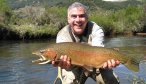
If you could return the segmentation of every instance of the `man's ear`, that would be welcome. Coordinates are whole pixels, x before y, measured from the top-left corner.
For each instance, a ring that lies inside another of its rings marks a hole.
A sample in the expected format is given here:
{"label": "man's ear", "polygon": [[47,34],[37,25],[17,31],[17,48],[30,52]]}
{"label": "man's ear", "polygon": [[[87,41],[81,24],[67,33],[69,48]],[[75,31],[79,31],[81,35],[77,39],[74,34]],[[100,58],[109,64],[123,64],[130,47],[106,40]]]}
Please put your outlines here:
{"label": "man's ear", "polygon": [[67,19],[68,24],[70,24],[70,16],[68,14]]}

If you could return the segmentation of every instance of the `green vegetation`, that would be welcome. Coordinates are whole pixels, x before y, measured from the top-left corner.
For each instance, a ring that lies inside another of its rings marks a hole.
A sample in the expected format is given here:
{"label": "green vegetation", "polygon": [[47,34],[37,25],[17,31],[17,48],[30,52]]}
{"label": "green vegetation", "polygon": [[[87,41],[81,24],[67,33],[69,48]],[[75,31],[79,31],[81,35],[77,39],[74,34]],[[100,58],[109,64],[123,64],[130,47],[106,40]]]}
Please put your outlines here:
{"label": "green vegetation", "polygon": [[10,10],[5,0],[0,0],[0,10],[1,14],[3,12],[8,12]]}
{"label": "green vegetation", "polygon": [[[63,2],[58,1],[58,3],[56,2],[52,2],[50,6],[49,6],[45,4],[45,0],[42,1],[44,2],[40,4],[42,5],[38,5],[34,2],[31,3],[33,3],[32,5],[34,6],[26,6],[22,8],[16,9],[15,8],[11,9],[8,6],[6,1],[4,0],[0,0],[0,39],[29,39],[46,38],[55,37],[57,33],[61,28],[67,24],[66,18],[67,6],[71,3],[77,0],[74,0],[70,2],[70,0],[66,2],[62,1]],[[144,30],[144,25],[146,21],[145,16],[146,18],[145,13],[144,13],[146,9],[145,2],[130,1],[119,3],[104,2],[101,0],[92,0],[90,1],[78,0],[89,7],[89,16],[90,20],[94,21],[104,29],[106,35],[116,35],[121,34],[125,35],[129,34],[131,35],[135,33],[136,32],[140,32]],[[21,0],[24,2],[26,1]]]}
{"label": "green vegetation", "polygon": [[7,24],[10,16],[11,15],[11,11],[7,4],[5,0],[0,0],[0,26]]}
{"label": "green vegetation", "polygon": [[133,34],[133,32],[137,32],[141,31],[144,25],[143,21],[142,20],[144,12],[141,10],[143,10],[142,6],[129,6],[129,7],[115,11],[106,10],[102,10],[96,11],[91,13],[91,18],[90,16],[91,20],[92,20],[101,25],[105,31],[107,35],[108,33],[108,35],[111,34],[109,35],[122,34]]}
{"label": "green vegetation", "polygon": [[[44,38],[55,37],[60,28],[62,28],[66,23],[65,24],[66,20],[66,11],[65,11],[66,9],[62,7],[58,8],[58,7],[45,8],[37,7],[29,7],[31,6],[27,7],[23,9],[20,9],[23,11],[16,11],[15,10],[15,15],[12,16],[10,21],[9,25],[11,29],[11,31],[15,31],[18,34],[19,38],[24,39],[40,38]],[[27,9],[30,12],[23,12]],[[21,14],[20,12],[21,12],[23,13]]]}

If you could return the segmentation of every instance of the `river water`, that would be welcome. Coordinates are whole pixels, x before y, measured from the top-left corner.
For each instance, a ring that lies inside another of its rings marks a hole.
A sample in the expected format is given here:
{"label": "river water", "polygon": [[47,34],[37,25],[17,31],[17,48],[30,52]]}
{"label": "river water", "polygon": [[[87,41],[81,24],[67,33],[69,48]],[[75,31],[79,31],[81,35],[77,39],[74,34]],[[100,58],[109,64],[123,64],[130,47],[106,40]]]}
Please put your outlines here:
{"label": "river water", "polygon": [[[34,64],[31,62],[32,60],[37,59],[37,56],[31,54],[33,51],[38,50],[50,44],[56,42],[53,40],[44,40],[40,41],[0,41],[0,84],[53,84],[54,79],[55,80],[57,73],[57,68],[53,67],[53,66],[48,64],[44,65],[40,65]],[[118,49],[129,55],[138,56],[146,56],[146,37],[140,37],[136,36],[130,37],[122,37],[124,36],[120,37],[105,38],[105,47],[116,48],[120,48]],[[123,64],[122,66],[122,64],[113,69],[118,76],[121,83],[122,84],[146,84],[146,62],[141,62],[140,65],[140,71],[136,73],[127,69]],[[86,83],[87,84],[95,84],[95,82],[91,79],[89,77]]]}

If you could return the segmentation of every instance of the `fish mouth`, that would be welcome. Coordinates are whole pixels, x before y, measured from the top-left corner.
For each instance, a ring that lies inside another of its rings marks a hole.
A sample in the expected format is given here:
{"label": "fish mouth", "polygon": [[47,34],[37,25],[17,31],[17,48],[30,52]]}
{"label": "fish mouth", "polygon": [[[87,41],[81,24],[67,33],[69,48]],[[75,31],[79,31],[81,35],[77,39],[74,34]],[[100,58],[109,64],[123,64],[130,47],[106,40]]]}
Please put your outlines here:
{"label": "fish mouth", "polygon": [[51,63],[51,60],[47,59],[45,59],[47,58],[42,55],[40,54],[42,53],[38,53],[34,52],[32,54],[39,56],[39,59],[31,61],[33,62],[31,63],[42,64],[46,64]]}

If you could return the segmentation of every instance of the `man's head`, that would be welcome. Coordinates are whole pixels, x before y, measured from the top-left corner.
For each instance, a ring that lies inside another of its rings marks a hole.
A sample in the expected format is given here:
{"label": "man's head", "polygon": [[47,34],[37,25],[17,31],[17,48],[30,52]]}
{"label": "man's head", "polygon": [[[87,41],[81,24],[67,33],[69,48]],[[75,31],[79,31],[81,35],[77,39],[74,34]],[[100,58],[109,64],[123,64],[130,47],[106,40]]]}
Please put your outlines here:
{"label": "man's head", "polygon": [[88,21],[87,9],[86,8],[84,5],[78,2],[77,2],[73,3],[73,4],[69,6],[68,11],[68,22],[71,27],[73,31],[76,35],[79,35],[83,33],[85,28]]}

